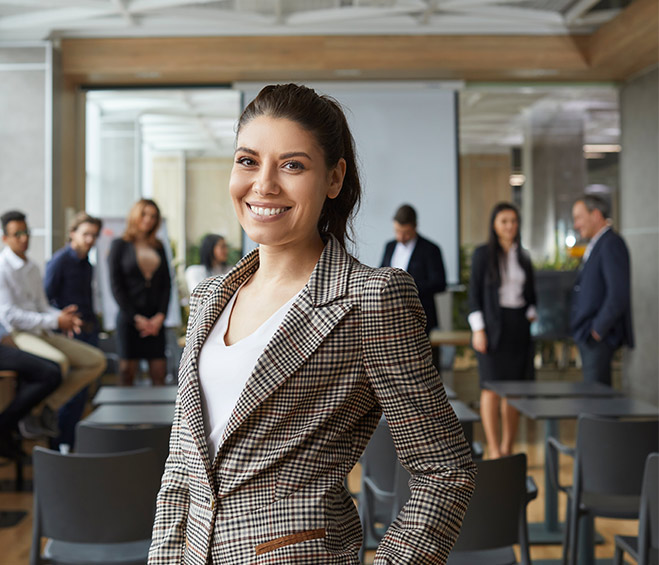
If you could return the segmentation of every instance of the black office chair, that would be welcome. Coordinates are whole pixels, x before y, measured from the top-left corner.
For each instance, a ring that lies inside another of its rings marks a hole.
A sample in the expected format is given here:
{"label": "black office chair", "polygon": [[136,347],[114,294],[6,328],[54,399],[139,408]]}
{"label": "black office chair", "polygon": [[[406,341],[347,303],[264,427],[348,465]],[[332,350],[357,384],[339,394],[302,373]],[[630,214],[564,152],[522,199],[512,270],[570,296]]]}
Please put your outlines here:
{"label": "black office chair", "polygon": [[[63,454],[36,446],[33,452],[34,482],[34,518],[30,565],[41,565],[45,563],[143,565],[146,561],[150,544],[156,498],[159,488],[162,471],[155,452],[150,449],[107,455]],[[41,537],[49,538],[42,554]]]}
{"label": "black office chair", "polygon": [[76,453],[105,454],[130,451],[146,448],[151,448],[155,451],[162,470],[169,451],[169,441],[171,426],[167,425],[157,425],[140,427],[134,426],[118,426],[112,427],[95,424],[83,420],[78,423],[76,429]]}
{"label": "black office chair", "polygon": [[639,529],[638,536],[615,536],[615,548],[614,565],[623,565],[623,556],[626,551],[639,565],[656,565],[659,561],[659,453],[653,453],[647,457],[644,471],[639,514]]}
{"label": "black office chair", "polygon": [[364,548],[371,549],[376,547],[390,525],[394,521],[401,509],[410,497],[409,480],[411,475],[399,462],[389,427],[386,420],[382,417],[361,458],[362,470],[361,490],[358,497],[358,507],[364,533]]}
{"label": "black office chair", "polygon": [[518,563],[512,545],[519,544],[522,565],[530,565],[530,560],[526,511],[527,503],[537,497],[537,487],[531,478],[526,476],[527,462],[525,454],[516,454],[498,459],[475,461],[478,470],[475,490],[463,521],[459,537],[448,558],[447,565],[512,565]]}
{"label": "black office chair", "polygon": [[[587,516],[591,518],[596,516],[620,519],[638,519],[640,496],[645,461],[648,455],[656,450],[659,443],[659,421],[626,421],[583,415],[578,419],[576,449],[569,448],[550,436],[547,440],[547,454],[551,481],[556,488],[568,495],[568,506],[563,551],[563,563],[576,565],[580,517]],[[573,482],[571,486],[560,485],[558,470],[558,452],[574,456]]]}

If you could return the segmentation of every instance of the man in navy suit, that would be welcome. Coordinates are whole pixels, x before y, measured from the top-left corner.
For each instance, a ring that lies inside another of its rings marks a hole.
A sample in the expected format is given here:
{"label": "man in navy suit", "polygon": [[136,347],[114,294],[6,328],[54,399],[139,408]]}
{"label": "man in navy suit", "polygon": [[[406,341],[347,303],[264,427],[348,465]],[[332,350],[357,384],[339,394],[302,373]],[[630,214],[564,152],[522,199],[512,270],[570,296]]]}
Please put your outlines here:
{"label": "man in navy suit", "polygon": [[446,279],[442,253],[437,245],[417,234],[417,220],[416,211],[409,205],[405,204],[398,209],[393,219],[395,239],[387,243],[381,265],[386,266],[397,267],[407,271],[413,278],[418,289],[420,301],[426,315],[426,334],[439,325],[438,321],[434,295],[446,290]]}
{"label": "man in navy suit", "polygon": [[633,335],[631,315],[630,284],[630,263],[628,249],[623,239],[610,227],[608,202],[597,196],[586,195],[575,202],[572,210],[574,226],[583,239],[589,239],[580,270],[573,289],[571,315],[571,328],[572,334],[579,347],[582,360],[584,380],[588,382],[599,382],[611,385],[611,360],[616,349],[622,345],[633,347]]}

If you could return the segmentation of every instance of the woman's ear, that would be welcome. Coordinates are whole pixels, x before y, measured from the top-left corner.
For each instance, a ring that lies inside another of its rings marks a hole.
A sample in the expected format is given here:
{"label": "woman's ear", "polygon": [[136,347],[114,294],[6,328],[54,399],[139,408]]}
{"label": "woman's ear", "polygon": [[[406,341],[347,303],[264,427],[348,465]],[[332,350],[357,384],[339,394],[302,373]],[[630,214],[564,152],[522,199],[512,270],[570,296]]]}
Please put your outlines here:
{"label": "woman's ear", "polygon": [[329,181],[330,185],[328,190],[327,197],[333,199],[337,197],[341,190],[346,171],[346,161],[342,157],[333,168],[329,171]]}

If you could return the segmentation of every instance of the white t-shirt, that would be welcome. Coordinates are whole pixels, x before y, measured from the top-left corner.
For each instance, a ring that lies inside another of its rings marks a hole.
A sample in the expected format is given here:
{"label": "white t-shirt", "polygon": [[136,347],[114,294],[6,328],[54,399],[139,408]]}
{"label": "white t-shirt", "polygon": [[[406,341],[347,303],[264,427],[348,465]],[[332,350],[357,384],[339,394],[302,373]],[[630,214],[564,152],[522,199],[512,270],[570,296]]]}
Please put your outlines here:
{"label": "white t-shirt", "polygon": [[202,407],[206,438],[211,459],[213,460],[221,444],[222,436],[235,406],[259,358],[297,297],[299,293],[295,295],[250,335],[230,346],[226,345],[224,339],[235,300],[239,291],[237,291],[227,304],[208,336],[200,351],[199,362],[199,376]]}
{"label": "white t-shirt", "polygon": [[405,243],[397,242],[393,252],[390,264],[391,267],[399,268],[407,271],[411,257],[416,246],[418,238],[416,237]]}

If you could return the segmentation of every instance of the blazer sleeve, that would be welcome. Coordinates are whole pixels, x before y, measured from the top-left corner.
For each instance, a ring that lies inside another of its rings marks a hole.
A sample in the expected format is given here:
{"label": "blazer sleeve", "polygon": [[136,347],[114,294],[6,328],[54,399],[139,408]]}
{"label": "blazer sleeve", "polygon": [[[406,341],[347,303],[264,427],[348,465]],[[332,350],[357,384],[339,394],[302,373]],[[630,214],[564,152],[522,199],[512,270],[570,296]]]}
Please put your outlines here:
{"label": "blazer sleeve", "polygon": [[421,294],[439,293],[446,291],[446,276],[442,253],[440,248],[436,245],[430,242],[425,242],[425,248],[423,252],[426,268],[425,272],[426,276],[422,278],[420,277],[415,278],[415,282]]}
{"label": "blazer sleeve", "polygon": [[161,284],[159,290],[158,311],[166,316],[167,314],[171,291],[171,280],[169,264],[163,245],[159,250],[159,254],[161,258],[162,278]]}
{"label": "blazer sleeve", "polygon": [[53,257],[46,265],[44,280],[44,289],[50,304],[55,305],[57,304],[57,300],[60,295],[62,279],[62,270],[61,257]]}
{"label": "blazer sleeve", "polygon": [[156,502],[156,511],[148,560],[148,565],[164,565],[177,564],[182,562],[186,541],[185,533],[186,529],[189,504],[189,478],[180,440],[182,417],[182,410],[179,396],[177,400],[170,438],[170,448]]}
{"label": "blazer sleeve", "polygon": [[592,328],[603,340],[613,326],[618,323],[630,304],[630,262],[627,248],[621,237],[611,237],[606,247],[601,250],[601,258],[600,265],[601,275],[604,281],[605,293],[604,299],[592,323]]}
{"label": "blazer sleeve", "polygon": [[468,293],[468,303],[469,313],[479,311],[484,312],[485,308],[484,302],[485,284],[485,276],[487,265],[487,261],[486,248],[480,247],[474,251],[472,258],[471,271]]}
{"label": "blazer sleeve", "polygon": [[108,262],[110,281],[112,293],[121,311],[131,319],[136,314],[136,310],[130,298],[127,285],[129,284],[128,276],[123,272],[122,263],[125,254],[128,248],[128,243],[118,238],[112,242],[108,258]]}
{"label": "blazer sleeve", "polygon": [[411,497],[380,543],[373,565],[415,565],[444,564],[456,539],[474,487],[475,469],[461,426],[448,402],[440,377],[432,363],[431,347],[424,331],[425,317],[413,279],[405,272],[393,269],[378,270],[370,279],[364,298],[362,331],[366,372],[390,427],[399,459],[412,475],[410,482]]}

